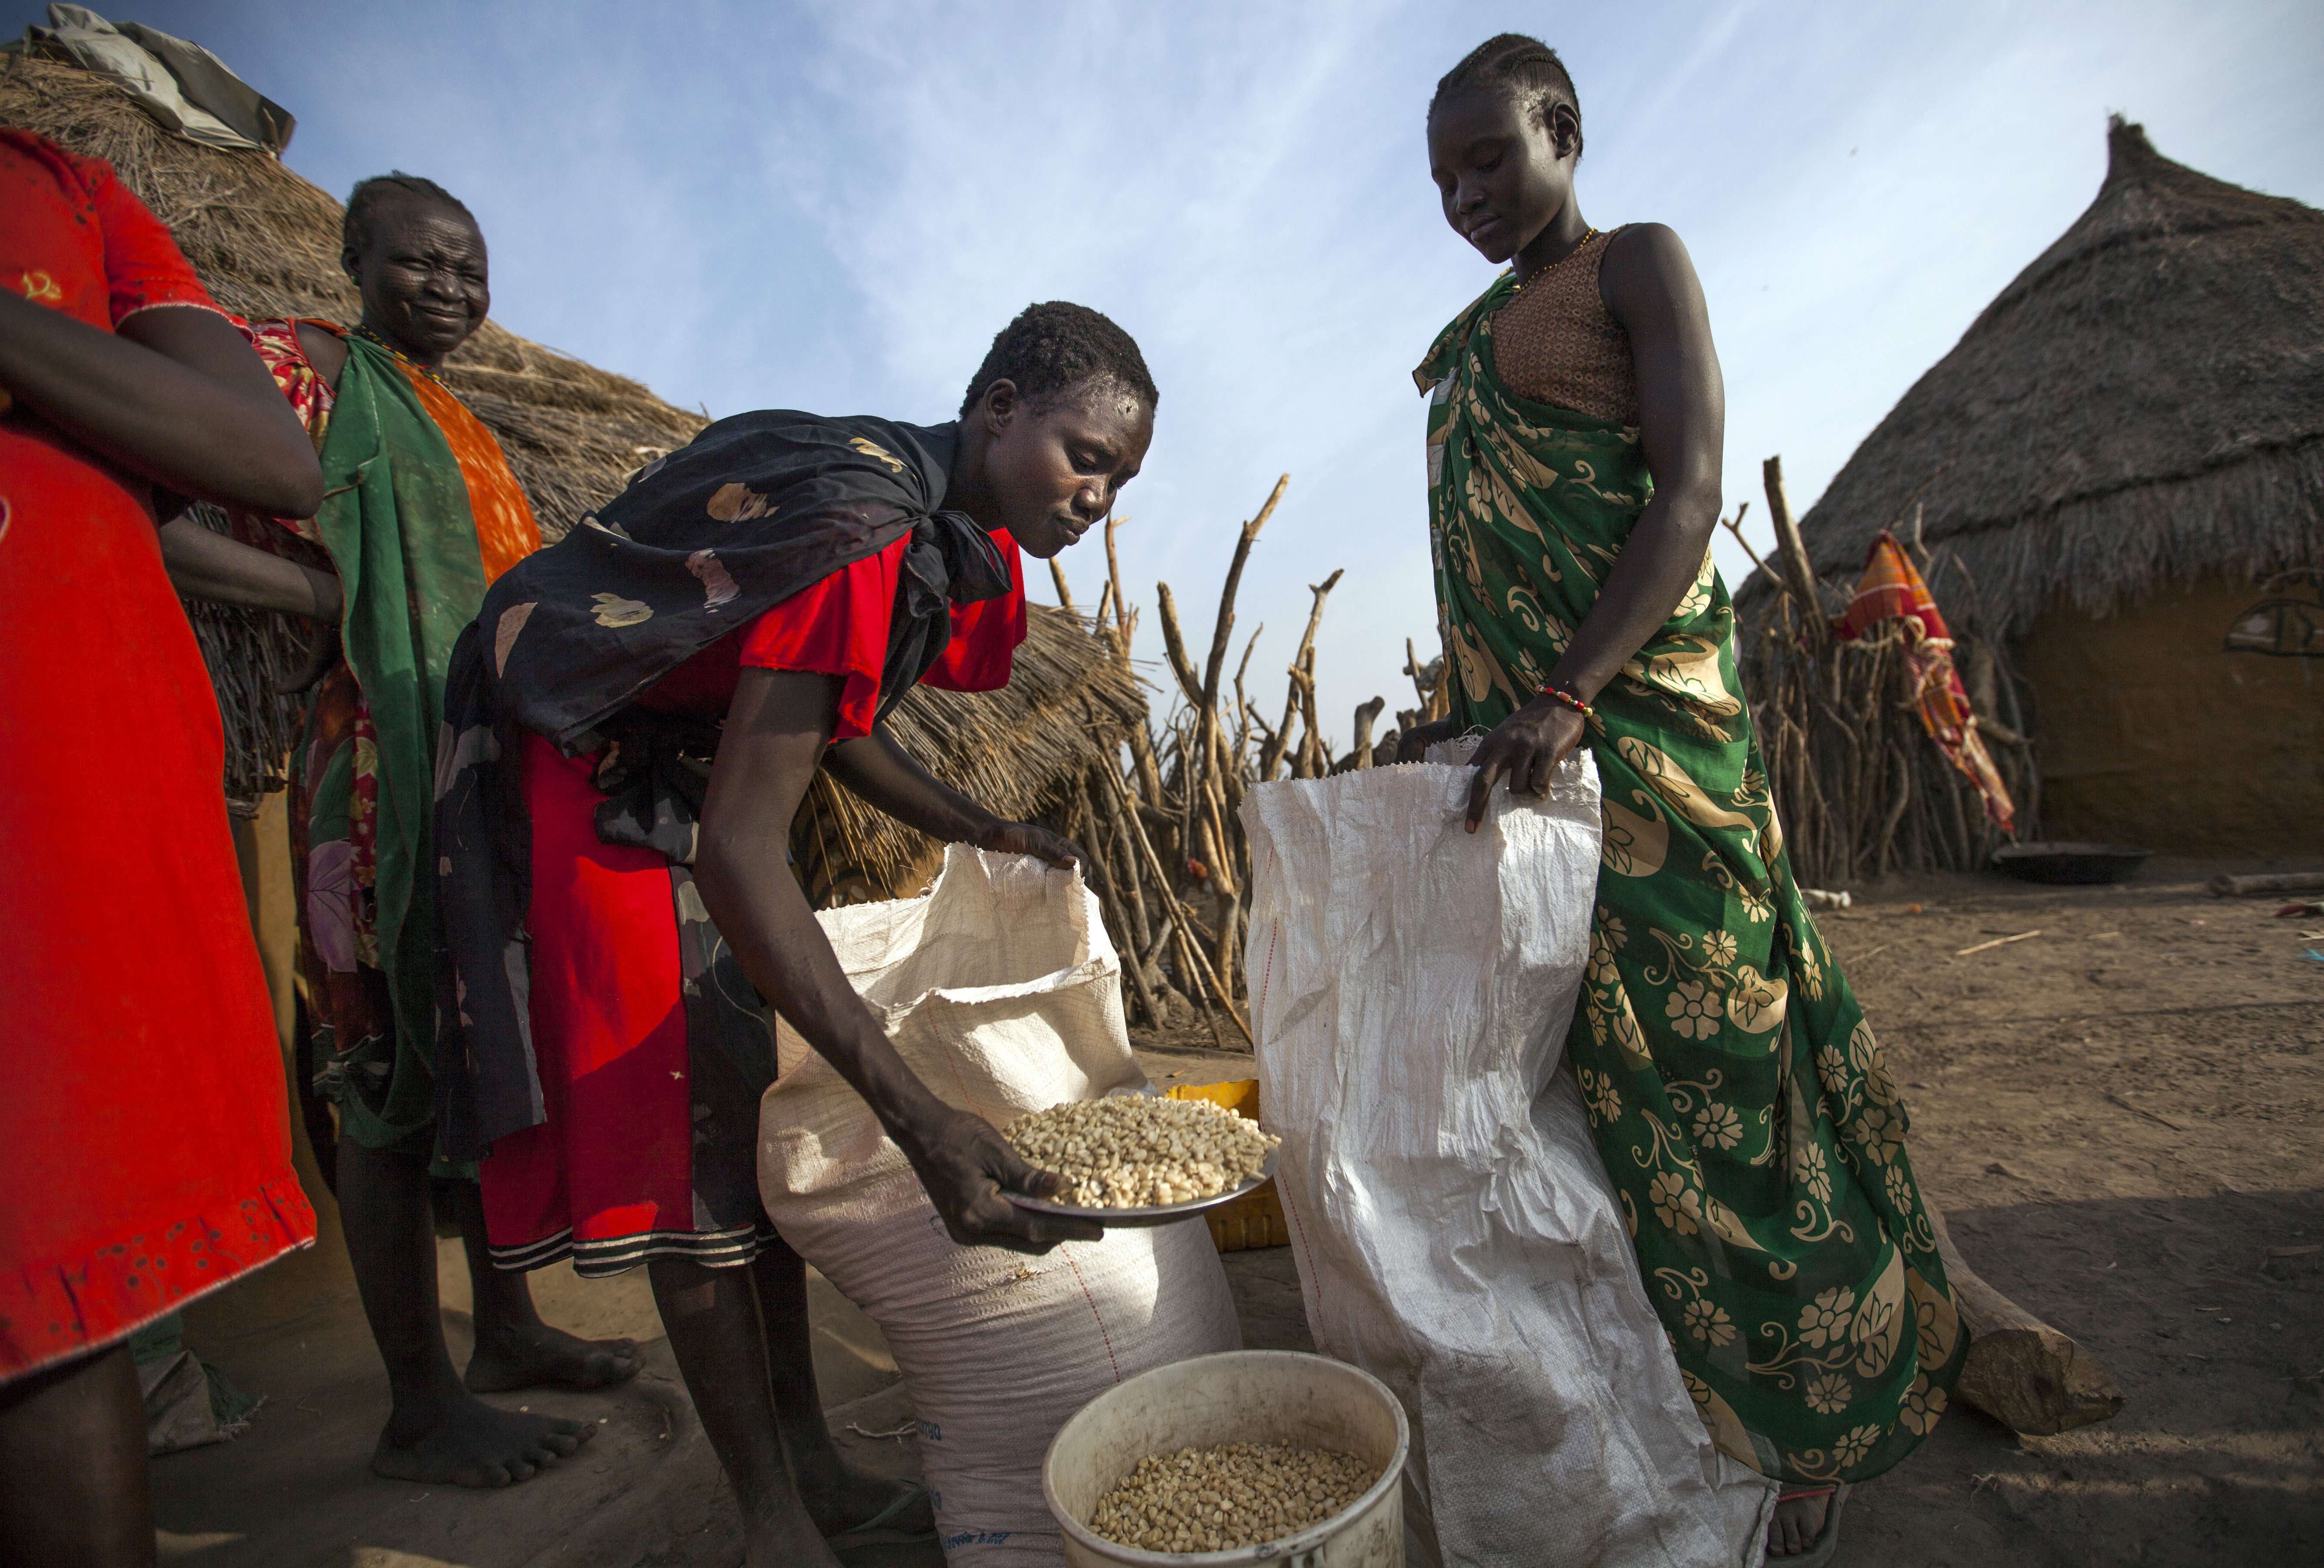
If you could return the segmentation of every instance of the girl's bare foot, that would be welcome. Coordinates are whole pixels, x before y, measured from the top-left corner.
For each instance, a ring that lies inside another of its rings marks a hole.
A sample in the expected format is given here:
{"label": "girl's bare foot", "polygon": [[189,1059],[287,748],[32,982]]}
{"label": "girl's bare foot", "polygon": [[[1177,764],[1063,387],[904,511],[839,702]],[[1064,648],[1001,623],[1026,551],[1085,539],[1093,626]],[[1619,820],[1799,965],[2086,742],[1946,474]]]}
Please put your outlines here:
{"label": "girl's bare foot", "polygon": [[1767,1534],[1766,1557],[1771,1563],[1805,1554],[1815,1545],[1823,1530],[1834,1494],[1827,1490],[1796,1497],[1785,1495],[1779,1498]]}
{"label": "girl's bare foot", "polygon": [[506,1487],[530,1479],[561,1458],[571,1454],[596,1431],[594,1425],[520,1412],[503,1411],[464,1394],[449,1403],[442,1418],[415,1433],[403,1433],[393,1417],[380,1440],[371,1465],[374,1472],[392,1479],[481,1488]]}
{"label": "girl's bare foot", "polygon": [[476,1393],[505,1392],[540,1386],[584,1391],[613,1386],[634,1377],[643,1365],[633,1340],[587,1341],[537,1322],[512,1328],[488,1341],[480,1336],[465,1375],[466,1387]]}

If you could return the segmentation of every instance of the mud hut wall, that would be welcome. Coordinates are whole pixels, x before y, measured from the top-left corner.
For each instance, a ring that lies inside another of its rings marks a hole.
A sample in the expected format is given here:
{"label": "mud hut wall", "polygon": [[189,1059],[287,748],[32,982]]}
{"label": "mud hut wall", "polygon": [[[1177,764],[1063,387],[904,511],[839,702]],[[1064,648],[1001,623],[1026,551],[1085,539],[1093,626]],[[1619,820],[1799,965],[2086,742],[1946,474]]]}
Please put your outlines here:
{"label": "mud hut wall", "polygon": [[2248,579],[2212,575],[2158,591],[2111,615],[2092,618],[2068,601],[2052,606],[2024,640],[2024,667],[2036,696],[2035,736],[2043,766],[2046,830],[2056,838],[2138,844],[2163,852],[2264,857],[2324,850],[2324,674],[2314,660],[2225,652],[2223,636],[2261,591]]}

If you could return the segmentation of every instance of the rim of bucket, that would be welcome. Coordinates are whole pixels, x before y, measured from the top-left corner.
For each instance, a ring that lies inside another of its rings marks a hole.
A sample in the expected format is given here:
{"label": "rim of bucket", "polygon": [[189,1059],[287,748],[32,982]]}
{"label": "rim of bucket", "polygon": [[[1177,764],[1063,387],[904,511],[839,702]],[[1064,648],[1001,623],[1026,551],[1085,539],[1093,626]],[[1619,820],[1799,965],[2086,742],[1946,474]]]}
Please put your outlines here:
{"label": "rim of bucket", "polygon": [[1393,1414],[1397,1441],[1392,1460],[1378,1481],[1348,1507],[1298,1533],[1248,1545],[1209,1552],[1171,1553],[1132,1546],[1100,1536],[1070,1516],[1053,1490],[1050,1461],[1060,1444],[1090,1407],[1086,1404],[1062,1426],[1043,1457],[1042,1485],[1045,1501],[1061,1528],[1089,1550],[1146,1568],[1167,1568],[1175,1563],[1191,1568],[1220,1568],[1294,1555],[1320,1547],[1342,1522],[1370,1508],[1392,1487],[1400,1485],[1409,1450],[1409,1424],[1401,1402],[1387,1386],[1363,1368],[1309,1353],[1260,1350],[1215,1353],[1151,1369],[1114,1387],[1119,1390],[1159,1372],[1204,1362],[1272,1360],[1317,1362],[1351,1374],[1370,1385]]}

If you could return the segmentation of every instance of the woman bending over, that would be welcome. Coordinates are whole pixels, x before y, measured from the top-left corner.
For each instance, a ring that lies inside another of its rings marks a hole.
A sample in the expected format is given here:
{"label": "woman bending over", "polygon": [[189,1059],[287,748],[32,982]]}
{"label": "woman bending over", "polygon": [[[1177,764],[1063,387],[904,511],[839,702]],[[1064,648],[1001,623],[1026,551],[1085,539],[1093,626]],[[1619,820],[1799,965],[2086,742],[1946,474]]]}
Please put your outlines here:
{"label": "woman bending over", "polygon": [[881,720],[918,682],[968,691],[1001,687],[1026,626],[1019,552],[1051,557],[1103,518],[1150,444],[1156,391],[1134,342],[1110,320],[1078,305],[1033,306],[998,336],[954,422],[929,426],[770,410],[725,419],[644,470],[615,500],[494,583],[453,661],[437,790],[448,1021],[444,1136],[455,1155],[491,1148],[480,1169],[495,1261],[522,1270],[567,1257],[586,1276],[646,1264],[674,1353],[745,1516],[750,1564],[833,1563],[831,1545],[932,1536],[928,1499],[844,1466],[823,1424],[809,1353],[802,1261],[770,1228],[756,1187],[759,1105],[775,1070],[762,997],[861,1092],[914,1167],[955,1241],[1037,1252],[1098,1229],[1019,1211],[1000,1192],[1049,1190],[985,1122],[945,1105],[906,1068],[850,984],[786,861],[792,820],[819,766],[867,802],[936,838],[1074,865],[1080,852],[1044,829],[1005,821],[937,781],[890,738]]}

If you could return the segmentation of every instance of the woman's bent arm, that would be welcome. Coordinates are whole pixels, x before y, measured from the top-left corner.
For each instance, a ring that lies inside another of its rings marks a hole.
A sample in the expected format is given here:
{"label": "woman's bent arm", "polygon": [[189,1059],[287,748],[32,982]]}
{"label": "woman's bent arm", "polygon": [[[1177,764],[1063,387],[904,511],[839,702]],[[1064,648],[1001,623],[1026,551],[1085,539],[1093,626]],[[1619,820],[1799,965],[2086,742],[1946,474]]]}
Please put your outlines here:
{"label": "woman's bent arm", "polygon": [[1030,1215],[1001,1197],[1001,1185],[1029,1193],[1049,1190],[1051,1180],[1019,1159],[988,1123],[946,1105],[927,1090],[896,1052],[878,1019],[854,991],[785,860],[791,823],[825,749],[841,688],[838,677],[750,668],[742,672],[718,748],[702,816],[695,878],[706,910],[761,995],[860,1093],[912,1164],[955,1242],[1041,1252],[1060,1240],[1093,1239],[1101,1229],[1086,1223]]}
{"label": "woman's bent arm", "polygon": [[343,606],[337,576],[266,552],[215,532],[189,516],[165,522],[160,532],[164,567],[174,587],[184,596],[256,609],[269,610],[332,623],[337,622]]}
{"label": "woman's bent arm", "polygon": [[1638,388],[1641,447],[1655,487],[1581,627],[1551,674],[1588,701],[1608,683],[1667,620],[1700,573],[1720,509],[1724,408],[1723,386],[1699,280],[1677,235],[1663,225],[1638,225],[1610,242],[1601,274],[1601,289],[1609,307],[1630,336]]}
{"label": "woman's bent arm", "polygon": [[[1639,225],[1610,243],[1601,270],[1601,295],[1630,337],[1639,393],[1641,445],[1655,487],[1588,613],[1550,674],[1550,683],[1591,701],[1666,621],[1699,575],[1719,517],[1723,441],[1723,386],[1699,280],[1677,235],[1662,225]],[[1491,789],[1503,777],[1513,793],[1545,791],[1550,772],[1583,738],[1583,720],[1572,706],[1538,696],[1512,713],[1480,747],[1466,820],[1472,832],[1481,821]]]}
{"label": "woman's bent arm", "polygon": [[869,735],[833,745],[824,765],[858,799],[942,842],[965,843],[990,850],[1036,855],[1061,868],[1069,868],[1084,859],[1078,848],[1060,836],[1035,825],[1007,821],[932,775],[881,726]]}
{"label": "woman's bent arm", "polygon": [[255,353],[228,320],[205,308],[172,307],[141,309],[112,333],[8,293],[0,293],[0,382],[13,397],[91,450],[172,491],[198,499],[276,516],[311,517],[320,505],[323,482],[309,438]]}

